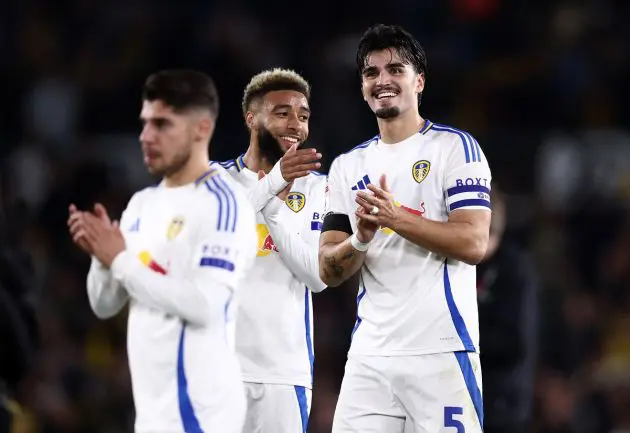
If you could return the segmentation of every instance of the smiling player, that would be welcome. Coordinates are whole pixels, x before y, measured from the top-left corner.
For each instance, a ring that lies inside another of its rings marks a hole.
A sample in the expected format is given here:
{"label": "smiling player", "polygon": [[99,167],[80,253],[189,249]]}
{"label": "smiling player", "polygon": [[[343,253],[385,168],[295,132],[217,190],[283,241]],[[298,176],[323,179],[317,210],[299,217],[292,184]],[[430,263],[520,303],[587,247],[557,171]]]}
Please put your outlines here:
{"label": "smiling player", "polygon": [[236,346],[243,373],[248,404],[244,433],[262,433],[306,432],[310,407],[314,353],[313,348],[311,292],[319,292],[326,287],[319,277],[318,246],[324,203],[325,177],[310,171],[318,168],[320,155],[313,149],[297,149],[308,138],[310,86],[301,76],[291,70],[275,69],[255,75],[245,89],[242,105],[243,114],[250,133],[250,144],[246,153],[233,160],[219,163],[250,192],[266,179],[276,177],[270,185],[279,185],[278,189],[271,192],[272,199],[259,200],[267,196],[258,192],[252,198],[257,211],[258,255],[239,296],[240,308],[236,328]]}
{"label": "smiling player", "polygon": [[333,425],[333,432],[481,432],[483,419],[478,341],[475,265],[484,255],[488,239],[490,216],[489,188],[491,179],[488,163],[476,140],[468,133],[424,120],[419,113],[419,101],[425,86],[426,57],[423,49],[411,35],[397,26],[374,25],[364,33],[357,50],[357,66],[361,76],[362,94],[377,119],[380,134],[334,160],[329,172],[326,214],[320,244],[320,270],[322,279],[330,286],[337,286],[360,270],[357,319]]}

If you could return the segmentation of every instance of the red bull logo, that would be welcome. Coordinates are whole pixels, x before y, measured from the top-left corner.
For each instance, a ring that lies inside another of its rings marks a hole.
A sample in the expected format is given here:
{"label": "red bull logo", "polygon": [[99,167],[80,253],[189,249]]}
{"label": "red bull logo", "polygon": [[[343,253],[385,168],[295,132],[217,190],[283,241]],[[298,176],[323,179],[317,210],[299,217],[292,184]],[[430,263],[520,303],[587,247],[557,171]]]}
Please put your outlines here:
{"label": "red bull logo", "polygon": [[[394,201],[394,205],[410,213],[415,215],[422,216],[426,212],[425,203],[423,202],[420,203],[420,209],[414,209],[406,206],[395,200]],[[386,227],[381,227],[380,230],[383,233],[388,236],[394,233],[393,230]]]}
{"label": "red bull logo", "polygon": [[269,255],[272,251],[279,252],[270,234],[267,226],[263,224],[257,224],[258,244],[258,249],[257,256],[265,256]]}

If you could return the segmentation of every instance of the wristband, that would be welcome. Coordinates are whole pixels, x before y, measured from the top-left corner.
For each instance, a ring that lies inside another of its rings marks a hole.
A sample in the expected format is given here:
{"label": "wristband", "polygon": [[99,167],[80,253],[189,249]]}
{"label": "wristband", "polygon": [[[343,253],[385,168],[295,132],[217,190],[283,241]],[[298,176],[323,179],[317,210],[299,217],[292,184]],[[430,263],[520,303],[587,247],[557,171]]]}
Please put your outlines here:
{"label": "wristband", "polygon": [[267,176],[264,177],[269,183],[269,190],[272,195],[276,195],[280,193],[289,183],[283,178],[280,165],[280,162],[277,162]]}
{"label": "wristband", "polygon": [[350,238],[351,244],[356,250],[363,252],[367,251],[369,247],[370,243],[371,242],[364,243],[358,240],[356,234],[352,234]]}

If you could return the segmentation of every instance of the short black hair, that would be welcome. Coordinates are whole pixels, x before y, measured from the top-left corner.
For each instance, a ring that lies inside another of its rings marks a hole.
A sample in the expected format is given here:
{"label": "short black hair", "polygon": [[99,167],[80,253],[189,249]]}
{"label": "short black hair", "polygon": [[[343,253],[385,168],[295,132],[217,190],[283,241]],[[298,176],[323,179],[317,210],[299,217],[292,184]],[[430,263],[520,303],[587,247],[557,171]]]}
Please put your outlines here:
{"label": "short black hair", "polygon": [[366,65],[367,59],[371,52],[390,48],[395,49],[404,61],[412,65],[417,73],[423,73],[426,78],[427,70],[427,60],[425,51],[419,42],[408,32],[398,25],[375,24],[368,28],[363,34],[358,45],[356,57],[356,62],[359,75],[361,75]]}
{"label": "short black hair", "polygon": [[219,96],[213,79],[204,73],[196,70],[178,69],[160,71],[153,74],[148,77],[145,83],[142,94],[143,100],[150,101],[160,100],[170,106],[177,112],[181,112],[193,109],[205,109],[209,110],[210,114],[216,119],[219,113]]}
{"label": "short black hair", "polygon": [[268,93],[272,91],[281,91],[290,90],[298,92],[304,95],[308,102],[310,98],[310,85],[302,76],[293,70],[280,68],[273,68],[275,69],[266,70],[254,76],[245,88],[242,100],[242,111],[244,118],[250,109],[253,102],[260,100]]}

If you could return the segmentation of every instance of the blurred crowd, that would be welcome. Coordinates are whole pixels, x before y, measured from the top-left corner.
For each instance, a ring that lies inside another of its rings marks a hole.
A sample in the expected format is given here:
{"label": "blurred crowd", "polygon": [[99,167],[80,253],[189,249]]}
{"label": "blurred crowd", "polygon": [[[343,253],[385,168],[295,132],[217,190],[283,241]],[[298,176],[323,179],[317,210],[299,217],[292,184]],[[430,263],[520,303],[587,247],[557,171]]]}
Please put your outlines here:
{"label": "blurred crowd", "polygon": [[[0,338],[0,405],[15,415],[15,433],[124,433],[132,431],[133,412],[125,342],[126,315],[105,322],[96,319],[89,309],[84,285],[89,261],[71,244],[65,225],[70,201],[85,209],[98,200],[118,215],[133,192],[151,181],[143,168],[138,145],[140,90],[146,76],[157,69],[183,67],[203,69],[215,79],[222,99],[217,130],[210,149],[213,160],[231,159],[246,150],[248,137],[239,111],[242,91],[252,74],[274,66],[291,67],[304,75],[313,85],[311,143],[323,153],[327,165],[338,154],[373,136],[377,129],[371,113],[360,97],[354,52],[362,29],[375,22],[398,23],[412,32],[426,47],[429,69],[420,113],[430,120],[468,130],[478,139],[489,159],[506,211],[496,229],[497,249],[479,269],[479,290],[487,431],[517,431],[503,427],[517,421],[526,433],[630,433],[630,140],[627,79],[630,75],[630,3],[619,0],[416,0],[320,2],[192,1],[108,0],[17,0],[0,5],[0,73],[3,101],[0,107],[0,311],[21,311],[13,326],[22,331],[23,359]],[[355,315],[354,289],[331,289],[315,296],[315,381],[309,433],[329,432]]]}

